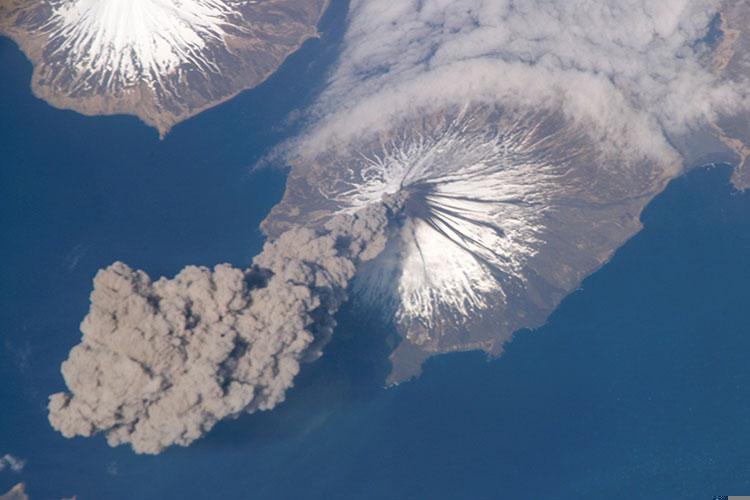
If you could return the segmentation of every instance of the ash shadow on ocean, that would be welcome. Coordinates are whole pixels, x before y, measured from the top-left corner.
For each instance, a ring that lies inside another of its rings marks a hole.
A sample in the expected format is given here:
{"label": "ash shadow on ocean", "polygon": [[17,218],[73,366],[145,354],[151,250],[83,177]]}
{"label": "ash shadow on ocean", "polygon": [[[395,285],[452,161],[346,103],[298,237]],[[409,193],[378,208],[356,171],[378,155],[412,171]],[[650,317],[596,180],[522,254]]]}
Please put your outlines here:
{"label": "ash shadow on ocean", "polygon": [[173,458],[206,455],[200,467],[186,466],[177,484],[192,497],[205,486],[204,497],[240,498],[251,490],[256,498],[329,498],[339,493],[352,498],[411,498],[417,484],[420,498],[494,498],[500,490],[511,496],[539,498],[653,498],[655,488],[688,498],[694,491],[722,491],[747,485],[737,471],[737,464],[747,463],[747,450],[737,438],[747,434],[741,416],[746,414],[747,346],[745,294],[748,270],[745,250],[750,246],[749,196],[730,191],[728,167],[697,170],[675,180],[641,214],[645,229],[620,248],[609,264],[585,280],[581,291],[569,295],[538,331],[518,333],[499,362],[483,363],[480,352],[441,355],[427,362],[422,379],[388,391],[381,388],[387,352],[386,330],[348,305],[338,316],[339,326],[321,361],[305,366],[287,402],[270,411],[219,424],[212,433],[186,450],[170,449],[162,458],[128,456],[151,463],[181,463]]}
{"label": "ash shadow on ocean", "polygon": [[[699,169],[676,180],[643,211],[644,230],[620,248],[609,264],[583,282],[583,291],[570,294],[539,330],[518,332],[500,361],[485,364],[481,353],[446,354],[427,361],[422,379],[388,391],[382,388],[392,330],[348,305],[338,314],[339,326],[322,359],[304,368],[286,402],[270,412],[258,413],[218,424],[212,433],[186,450],[170,449],[164,456],[237,452],[236,466],[264,498],[327,498],[332,488],[365,476],[373,498],[399,497],[404,484],[421,484],[425,495],[440,499],[458,491],[477,497],[503,491],[529,494],[536,498],[572,498],[586,492],[624,499],[622,486],[636,484],[637,498],[653,496],[652,485],[665,483],[684,495],[707,486],[744,485],[731,471],[748,454],[736,441],[746,400],[742,395],[747,335],[741,335],[742,297],[748,267],[740,254],[747,245],[747,195],[730,194],[729,168]],[[455,470],[474,475],[475,481],[453,483]],[[385,413],[377,413],[383,399],[392,401]],[[548,481],[538,482],[539,470],[548,471]],[[729,235],[726,228],[734,223],[740,231]],[[685,458],[675,463],[675,452]],[[580,470],[592,471],[581,479]]]}
{"label": "ash shadow on ocean", "polygon": [[337,315],[338,325],[331,341],[324,350],[323,356],[317,361],[303,365],[300,374],[295,380],[295,387],[288,392],[286,401],[270,411],[259,412],[251,415],[240,415],[237,419],[221,421],[205,438],[194,443],[190,448],[205,449],[243,446],[258,447],[289,439],[301,438],[323,425],[334,414],[367,403],[386,390],[384,384],[391,367],[389,356],[398,341],[395,326],[386,325],[379,315],[364,312],[350,301]]}

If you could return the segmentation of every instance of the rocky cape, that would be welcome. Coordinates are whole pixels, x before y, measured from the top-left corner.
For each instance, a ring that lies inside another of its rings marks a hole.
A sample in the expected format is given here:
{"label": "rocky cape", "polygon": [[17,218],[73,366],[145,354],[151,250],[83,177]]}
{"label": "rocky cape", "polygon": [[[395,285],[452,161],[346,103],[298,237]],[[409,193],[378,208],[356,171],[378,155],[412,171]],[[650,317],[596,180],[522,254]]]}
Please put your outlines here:
{"label": "rocky cape", "polygon": [[0,500],[29,500],[29,496],[25,492],[25,486],[23,483],[19,483],[11,489],[11,490],[4,494],[0,495]]}

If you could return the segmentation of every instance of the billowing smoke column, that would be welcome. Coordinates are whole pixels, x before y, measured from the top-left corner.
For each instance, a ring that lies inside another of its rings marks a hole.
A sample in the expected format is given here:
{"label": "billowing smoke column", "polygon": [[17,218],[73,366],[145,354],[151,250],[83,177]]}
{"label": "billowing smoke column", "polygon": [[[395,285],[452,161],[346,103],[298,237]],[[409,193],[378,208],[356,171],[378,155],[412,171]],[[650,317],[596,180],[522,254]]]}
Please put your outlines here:
{"label": "billowing smoke column", "polygon": [[263,225],[271,240],[251,271],[189,268],[172,280],[150,281],[147,276],[117,264],[97,277],[91,313],[83,325],[84,338],[62,370],[72,393],[52,396],[50,419],[66,436],[106,432],[111,444],[130,442],[137,451],[157,452],[169,444],[188,444],[224,417],[272,407],[283,398],[303,360],[315,358],[332,331],[332,318],[351,279],[357,299],[394,322],[403,339],[392,354],[393,368],[388,380],[396,384],[417,374],[424,359],[439,353],[480,349],[497,356],[514,331],[541,326],[558,304],[641,228],[640,212],[683,168],[690,139],[722,115],[749,108],[746,87],[712,72],[710,22],[719,14],[712,0],[584,0],[573,2],[550,0],[452,0],[352,0],[344,46],[327,86],[309,112],[305,132],[279,149],[292,167],[284,198]]}
{"label": "billowing smoke column", "polygon": [[129,443],[136,452],[156,454],[171,445],[188,445],[210,430],[218,421],[244,413],[270,409],[283,401],[303,361],[314,360],[330,337],[335,323],[332,316],[345,298],[345,290],[359,263],[375,257],[385,247],[388,228],[403,200],[388,196],[351,214],[340,215],[318,230],[293,228],[267,244],[250,269],[242,270],[221,264],[212,269],[188,266],[173,279],[151,280],[144,272],[133,270],[121,262],[97,273],[91,298],[91,309],[81,326],[83,337],[61,369],[70,392],[51,395],[48,416],[52,425],[67,437],[105,433],[110,446]]}

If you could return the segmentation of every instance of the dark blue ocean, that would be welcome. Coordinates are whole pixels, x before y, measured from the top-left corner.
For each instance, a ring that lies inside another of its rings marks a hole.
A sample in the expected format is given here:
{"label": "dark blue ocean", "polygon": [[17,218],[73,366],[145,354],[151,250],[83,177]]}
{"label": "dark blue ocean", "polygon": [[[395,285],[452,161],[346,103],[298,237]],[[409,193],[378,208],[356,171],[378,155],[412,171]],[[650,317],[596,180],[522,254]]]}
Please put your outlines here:
{"label": "dark blue ocean", "polygon": [[80,336],[78,325],[87,311],[91,281],[96,270],[120,259],[155,276],[173,275],[186,264],[248,263],[264,242],[257,225],[282,195],[285,175],[279,170],[251,171],[250,166],[295,130],[285,120],[289,113],[311,102],[336,54],[344,6],[337,4],[323,23],[324,39],[310,42],[267,83],[176,127],[163,142],[154,131],[130,117],[88,117],[53,109],[30,94],[31,66],[11,42],[0,39],[0,456],[8,452],[28,461],[23,472],[0,471],[0,493],[23,480],[33,500],[57,499],[77,493],[79,500],[187,499],[707,499],[716,494],[750,494],[750,195],[732,191],[728,166],[697,170],[675,181],[643,213],[644,230],[619,250],[611,262],[584,283],[537,332],[520,332],[500,359],[489,362],[479,353],[444,356],[427,363],[422,378],[389,390],[382,387],[390,332],[343,309],[337,334],[322,360],[306,367],[287,402],[275,410],[220,424],[209,436],[188,448],[172,449],[157,457],[136,456],[127,448],[110,449],[102,438],[66,440],[47,423],[47,395],[65,388],[58,368]]}

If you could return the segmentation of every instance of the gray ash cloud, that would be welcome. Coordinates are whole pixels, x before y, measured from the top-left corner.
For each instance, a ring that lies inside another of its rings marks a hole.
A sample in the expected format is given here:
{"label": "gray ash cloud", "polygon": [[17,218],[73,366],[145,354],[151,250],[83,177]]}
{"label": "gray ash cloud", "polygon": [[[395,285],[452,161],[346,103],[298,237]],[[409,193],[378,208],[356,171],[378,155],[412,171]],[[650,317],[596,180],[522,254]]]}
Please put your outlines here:
{"label": "gray ash cloud", "polygon": [[110,446],[128,443],[138,453],[157,454],[170,445],[187,445],[204,435],[221,419],[272,408],[283,401],[303,363],[319,357],[335,326],[333,316],[346,297],[346,289],[359,263],[373,258],[384,249],[390,224],[402,201],[390,196],[357,212],[333,218],[323,229],[293,228],[266,244],[261,254],[255,257],[252,268],[244,270],[221,264],[212,269],[189,266],[172,279],[151,280],[148,275],[119,262],[99,272],[94,280],[90,311],[80,327],[84,336],[61,367],[69,391],[50,396],[49,419],[54,428],[67,437],[105,433]]}

